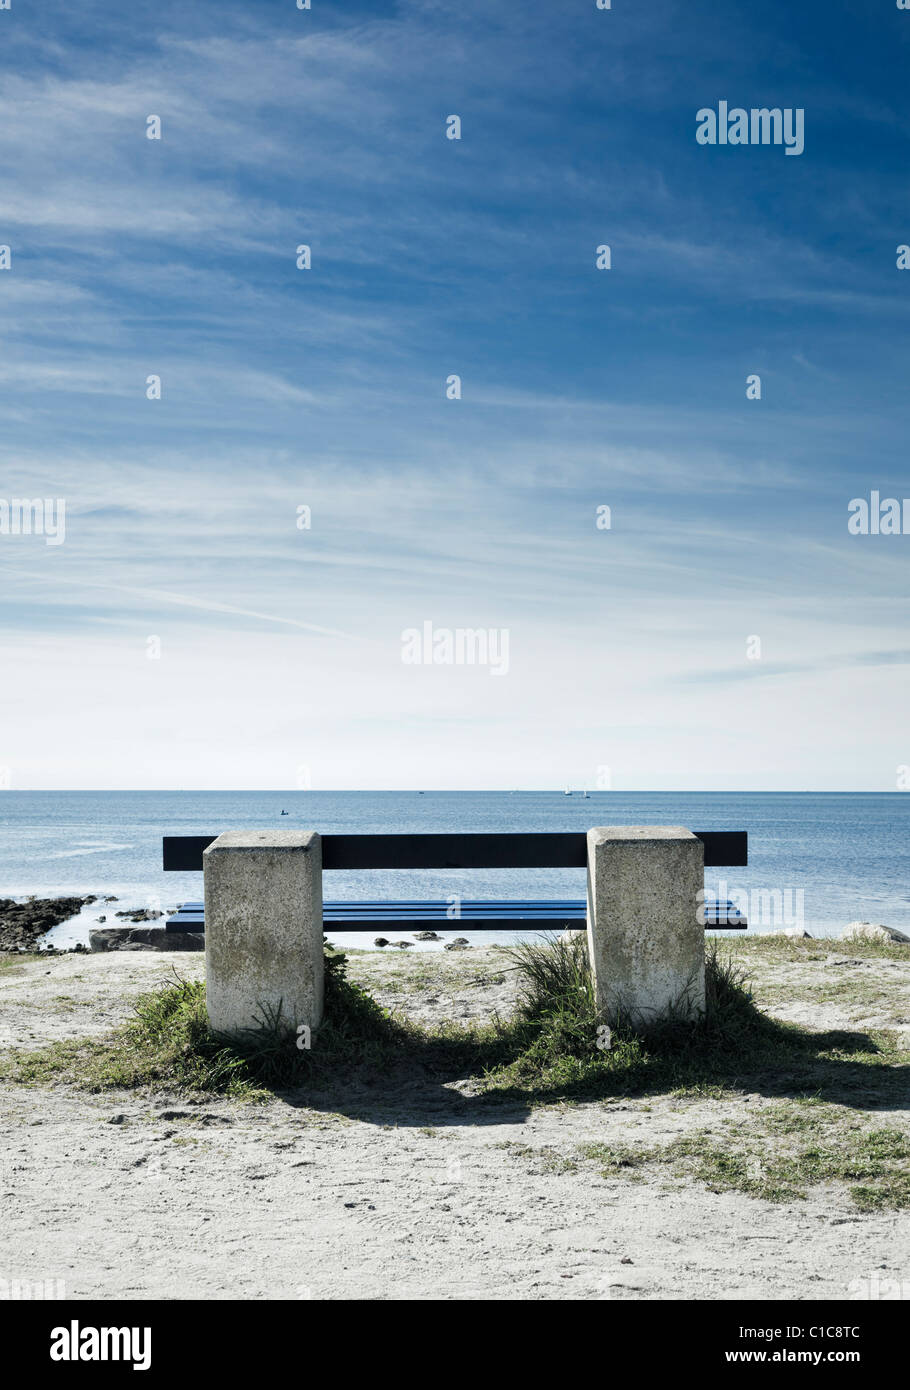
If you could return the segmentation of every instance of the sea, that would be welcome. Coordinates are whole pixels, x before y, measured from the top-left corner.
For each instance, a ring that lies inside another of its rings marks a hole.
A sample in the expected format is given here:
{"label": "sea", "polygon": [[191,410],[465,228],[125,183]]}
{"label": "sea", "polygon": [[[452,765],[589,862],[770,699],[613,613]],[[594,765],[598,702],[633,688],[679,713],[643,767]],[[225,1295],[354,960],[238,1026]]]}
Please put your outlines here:
{"label": "sea", "polygon": [[[115,911],[143,907],[169,912],[182,902],[203,898],[202,874],[162,872],[162,835],[216,835],[228,829],[298,828],[330,833],[564,831],[609,825],[677,824],[696,830],[747,830],[749,837],[749,867],[705,870],[708,896],[726,897],[747,914],[751,933],[803,929],[814,935],[838,936],[854,920],[882,923],[910,934],[910,793],[643,792],[560,790],[538,791],[0,791],[0,897],[95,895],[99,900],[50,932],[44,942],[60,949],[84,942],[100,915],[116,926]],[[324,896],[329,899],[585,897],[585,875],[582,869],[450,871],[333,871],[325,875]],[[331,932],[337,945],[372,947],[372,934]],[[505,942],[538,933],[475,933],[471,943]],[[444,939],[460,934],[455,923]]]}

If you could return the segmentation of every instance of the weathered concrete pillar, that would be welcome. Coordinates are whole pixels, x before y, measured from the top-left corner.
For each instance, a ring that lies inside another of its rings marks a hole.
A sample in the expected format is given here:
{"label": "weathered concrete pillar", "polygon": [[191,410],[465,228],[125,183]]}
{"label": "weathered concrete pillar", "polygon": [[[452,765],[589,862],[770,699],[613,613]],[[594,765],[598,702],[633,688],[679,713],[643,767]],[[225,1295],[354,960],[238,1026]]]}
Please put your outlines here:
{"label": "weathered concrete pillar", "polygon": [[315,1030],[322,1022],[324,981],[321,838],[316,832],[280,831],[230,831],[219,836],[204,852],[206,982],[207,1013],[212,1029],[232,1035],[277,1018],[281,1030],[293,1035],[301,1024]]}
{"label": "weathered concrete pillar", "polygon": [[698,892],[703,889],[704,845],[690,830],[674,826],[622,826],[591,829],[588,833],[588,950],[594,975],[597,1006],[610,1024],[623,1019],[637,1025],[648,1024],[670,1013],[690,1018],[705,1012],[704,930],[698,919]]}

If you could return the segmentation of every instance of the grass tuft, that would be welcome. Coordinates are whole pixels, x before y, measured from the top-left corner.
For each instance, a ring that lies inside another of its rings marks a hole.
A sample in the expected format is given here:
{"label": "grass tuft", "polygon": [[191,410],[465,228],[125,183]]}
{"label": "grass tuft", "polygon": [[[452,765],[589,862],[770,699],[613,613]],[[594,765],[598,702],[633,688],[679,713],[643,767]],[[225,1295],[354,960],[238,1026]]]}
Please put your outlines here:
{"label": "grass tuft", "polygon": [[204,982],[178,978],[136,999],[133,1019],[104,1042],[64,1042],[35,1053],[11,1052],[0,1065],[0,1077],[32,1084],[52,1079],[75,1081],[92,1091],[116,1088],[167,1088],[181,1092],[204,1091],[245,1099],[268,1099],[269,1093],[337,1076],[339,1069],[358,1065],[377,1066],[402,1047],[409,1031],[347,977],[345,954],[327,949],[325,957],[325,1025],[314,1035],[312,1048],[298,1047],[296,1035],[290,1035],[279,1013],[262,1012],[260,1024],[231,1040],[211,1032],[206,1012]]}
{"label": "grass tuft", "polygon": [[729,958],[721,957],[717,941],[707,945],[705,963],[706,1013],[696,1021],[672,1014],[644,1028],[621,1020],[607,1031],[597,1011],[585,937],[577,936],[540,943],[523,943],[506,949],[521,980],[515,1030],[518,1045],[514,1057],[494,1075],[496,1086],[532,1085],[546,1089],[568,1087],[579,1093],[604,1092],[643,1084],[648,1076],[660,1074],[668,1084],[685,1084],[693,1072],[708,1073],[735,1049],[738,1057],[760,1054],[779,1033],[779,1027],[756,1008],[744,971]]}

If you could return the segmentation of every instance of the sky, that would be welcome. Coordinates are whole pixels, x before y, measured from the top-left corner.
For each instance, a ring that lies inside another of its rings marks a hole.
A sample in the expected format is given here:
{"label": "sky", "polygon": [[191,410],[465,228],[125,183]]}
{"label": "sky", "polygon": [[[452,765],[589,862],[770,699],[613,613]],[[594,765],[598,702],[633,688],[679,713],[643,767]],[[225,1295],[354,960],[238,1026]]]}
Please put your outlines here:
{"label": "sky", "polygon": [[[910,14],[888,0],[729,5],[729,0],[516,3],[512,0],[236,3],[13,2],[0,16],[0,246],[9,246],[9,269],[0,269],[0,502],[65,499],[65,534],[0,534],[0,786],[15,788],[521,788],[898,790],[910,764],[908,586],[910,535],[850,534],[851,499],[910,495],[907,460],[910,271],[898,270],[898,246],[910,242],[910,148],[906,115]],[[696,113],[719,104],[803,110],[806,148],[698,143]],[[481,631],[508,660],[448,663],[446,632]],[[432,661],[402,659],[431,623]],[[597,247],[610,246],[610,269],[597,269]]]}

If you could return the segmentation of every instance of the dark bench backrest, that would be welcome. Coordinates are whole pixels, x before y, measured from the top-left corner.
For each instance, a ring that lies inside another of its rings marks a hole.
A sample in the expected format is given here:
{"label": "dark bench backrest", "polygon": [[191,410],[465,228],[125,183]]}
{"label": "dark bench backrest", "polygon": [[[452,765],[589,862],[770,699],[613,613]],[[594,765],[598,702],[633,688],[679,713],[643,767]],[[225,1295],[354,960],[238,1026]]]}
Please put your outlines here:
{"label": "dark bench backrest", "polygon": [[[587,863],[587,843],[584,831],[545,833],[352,834],[328,834],[321,837],[324,870],[382,869],[465,869],[496,868],[585,867]],[[694,833],[704,842],[705,866],[745,866],[748,861],[748,837],[745,831],[707,831]],[[167,871],[200,871],[203,867],[203,851],[217,836],[164,836],[163,868]]]}

